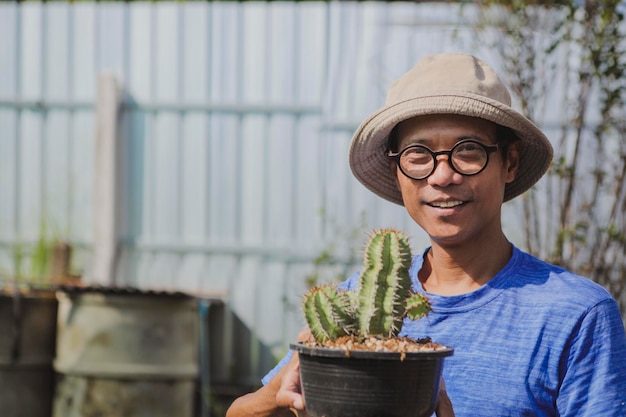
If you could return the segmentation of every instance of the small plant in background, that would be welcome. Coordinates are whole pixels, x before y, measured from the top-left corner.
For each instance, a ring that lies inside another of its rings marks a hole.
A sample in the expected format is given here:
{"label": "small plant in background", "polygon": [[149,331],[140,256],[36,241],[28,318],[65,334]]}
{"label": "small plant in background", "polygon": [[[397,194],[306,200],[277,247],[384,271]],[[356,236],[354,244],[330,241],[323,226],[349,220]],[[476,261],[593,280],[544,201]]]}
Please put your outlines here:
{"label": "small plant in background", "polygon": [[335,250],[335,246],[332,242],[327,248],[323,249],[321,253],[313,260],[313,264],[314,268],[311,273],[305,276],[305,284],[307,288],[312,288],[319,284],[321,279],[322,269],[325,266],[334,265],[338,262],[333,254]]}
{"label": "small plant in background", "polygon": [[29,276],[31,280],[40,282],[46,279],[49,271],[51,255],[52,249],[55,243],[55,239],[48,236],[48,229],[47,224],[44,220],[41,225],[41,229],[37,240],[34,246],[31,256],[31,266]]}
{"label": "small plant in background", "polygon": [[334,235],[342,235],[342,241],[346,242],[347,248],[345,257],[339,256],[336,242],[329,243],[313,260],[313,270],[303,278],[307,289],[310,289],[325,282],[336,282],[344,280],[347,277],[349,268],[358,262],[358,258],[362,242],[360,238],[363,234],[366,223],[366,215],[362,211],[359,218],[359,223],[348,232],[331,219],[328,219],[323,210],[321,214],[334,229]]}
{"label": "small plant in background", "polygon": [[42,285],[49,284],[54,280],[60,280],[68,277],[71,254],[71,246],[60,239],[58,233],[51,231],[46,221],[42,221],[40,227],[37,239],[34,243],[27,243],[20,241],[15,242],[11,247],[11,259],[12,265],[11,270],[3,270],[0,275],[3,281],[19,286],[30,285]]}
{"label": "small plant in background", "polygon": [[328,284],[312,288],[304,297],[304,314],[310,330],[317,341],[323,343],[336,340],[344,335],[363,339],[369,337],[390,338],[398,335],[405,317],[415,320],[426,316],[430,310],[430,305],[426,296],[412,292],[409,271],[412,259],[411,251],[407,236],[401,231],[394,229],[383,229],[373,232],[364,254],[364,269],[359,278],[358,291],[345,291],[337,288],[336,284]]}

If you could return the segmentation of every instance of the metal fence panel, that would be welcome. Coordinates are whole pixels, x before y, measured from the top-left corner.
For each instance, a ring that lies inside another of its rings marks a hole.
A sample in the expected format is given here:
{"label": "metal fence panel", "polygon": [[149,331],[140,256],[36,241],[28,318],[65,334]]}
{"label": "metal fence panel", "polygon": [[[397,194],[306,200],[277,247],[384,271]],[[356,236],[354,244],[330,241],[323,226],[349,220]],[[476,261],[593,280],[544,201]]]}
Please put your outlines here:
{"label": "metal fence panel", "polygon": [[[251,357],[244,370],[227,358],[216,372],[225,378],[258,381],[303,325],[299,304],[307,275],[314,271],[314,258],[329,248],[341,262],[323,267],[322,280],[356,269],[352,256],[360,250],[367,229],[385,226],[402,227],[414,236],[413,245],[420,250],[426,240],[401,207],[380,200],[355,181],[347,164],[348,141],[361,119],[383,103],[387,85],[423,55],[448,50],[477,51],[457,5],[359,2],[252,2],[4,3],[0,3],[0,237],[0,268],[11,271],[11,254],[16,242],[36,240],[43,220],[79,249],[74,263],[88,278],[93,237],[94,108],[97,74],[106,69],[114,72],[124,88],[122,111],[121,251],[116,283],[138,287],[224,293],[232,315],[225,314],[222,352],[244,352]],[[247,339],[233,333],[238,321],[251,332]]]}

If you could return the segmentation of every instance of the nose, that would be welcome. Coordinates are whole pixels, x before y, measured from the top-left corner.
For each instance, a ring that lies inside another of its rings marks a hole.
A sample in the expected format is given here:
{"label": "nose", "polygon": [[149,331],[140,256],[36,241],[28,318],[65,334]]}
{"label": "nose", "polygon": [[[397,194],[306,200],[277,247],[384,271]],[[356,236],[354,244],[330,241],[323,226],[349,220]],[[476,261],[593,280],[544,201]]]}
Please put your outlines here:
{"label": "nose", "polygon": [[462,175],[453,170],[449,162],[449,155],[437,155],[436,160],[437,163],[434,171],[427,179],[429,185],[433,186],[437,186],[444,187],[453,184],[459,184],[463,179]]}

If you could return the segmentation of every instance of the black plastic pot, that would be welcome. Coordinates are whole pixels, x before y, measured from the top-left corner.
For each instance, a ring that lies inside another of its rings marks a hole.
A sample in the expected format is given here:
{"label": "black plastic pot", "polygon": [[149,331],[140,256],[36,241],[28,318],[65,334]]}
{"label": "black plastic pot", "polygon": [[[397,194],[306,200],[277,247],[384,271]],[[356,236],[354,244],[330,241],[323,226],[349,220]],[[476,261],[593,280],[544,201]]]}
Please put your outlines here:
{"label": "black plastic pot", "polygon": [[309,347],[298,344],[291,344],[291,348],[299,352],[301,383],[307,411],[312,417],[429,417],[434,412],[440,389],[444,358],[453,354],[452,347],[434,351],[412,352],[406,353],[402,358],[400,353],[391,352],[351,351],[348,357],[344,350],[321,347]]}

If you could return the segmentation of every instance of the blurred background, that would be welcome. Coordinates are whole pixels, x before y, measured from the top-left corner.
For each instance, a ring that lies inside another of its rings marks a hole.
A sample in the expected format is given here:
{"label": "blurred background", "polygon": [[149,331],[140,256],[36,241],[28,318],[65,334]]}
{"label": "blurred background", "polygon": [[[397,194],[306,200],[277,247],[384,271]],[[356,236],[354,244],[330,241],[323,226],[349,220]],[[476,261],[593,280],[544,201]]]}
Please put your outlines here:
{"label": "blurred background", "polygon": [[[545,259],[566,266],[605,285],[626,306],[626,222],[623,5],[619,2],[483,2],[253,2],[6,2],[0,3],[0,272],[6,286],[15,282],[83,294],[70,286],[100,288],[95,292],[182,294],[204,301],[197,310],[206,345],[199,352],[212,358],[202,368],[213,398],[226,397],[211,412],[220,416],[228,398],[258,387],[261,379],[284,353],[303,325],[300,297],[311,285],[338,280],[358,270],[362,247],[371,228],[396,227],[406,230],[416,251],[424,250],[428,240],[401,207],[378,198],[353,179],[346,159],[351,136],[362,120],[383,105],[388,85],[425,55],[449,51],[473,53],[497,69],[511,88],[515,107],[539,124],[553,143],[556,155],[552,170],[531,192],[505,205],[504,228],[512,243]],[[64,273],[53,272],[48,250],[61,245],[66,248],[67,265]]]}

